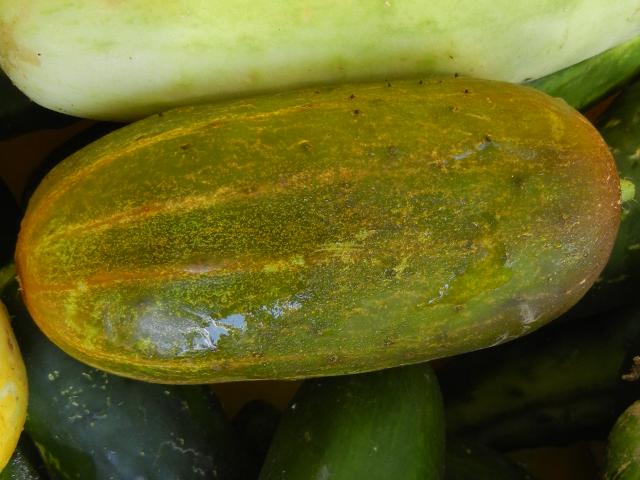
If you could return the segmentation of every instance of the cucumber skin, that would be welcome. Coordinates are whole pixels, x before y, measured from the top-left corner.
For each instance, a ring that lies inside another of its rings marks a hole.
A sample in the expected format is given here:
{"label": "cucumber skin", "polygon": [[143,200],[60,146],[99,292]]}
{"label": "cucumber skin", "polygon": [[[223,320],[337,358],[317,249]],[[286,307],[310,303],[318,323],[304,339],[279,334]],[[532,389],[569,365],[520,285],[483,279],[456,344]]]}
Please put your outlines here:
{"label": "cucumber skin", "polygon": [[129,478],[190,480],[201,479],[244,479],[241,453],[219,405],[209,388],[203,386],[181,387],[146,384],[113,376],[86,366],[70,358],[47,340],[32,322],[20,300],[16,282],[12,281],[0,287],[1,295],[15,316],[14,323],[16,335],[23,350],[30,388],[28,414],[25,429],[40,451],[51,479],[114,480]]}
{"label": "cucumber skin", "polygon": [[400,478],[408,480],[429,479],[435,480],[443,478],[444,462],[444,425],[442,401],[436,378],[429,365],[423,364],[358,375],[325,378],[304,382],[284,414],[275,435],[260,475],[260,480],[304,480],[312,478],[327,478],[342,480],[361,478],[370,480]]}
{"label": "cucumber skin", "polygon": [[449,0],[406,0],[395,2],[303,0],[279,9],[270,2],[239,0],[210,3],[197,0],[164,1],[156,0],[130,0],[126,2],[65,2],[61,0],[0,0],[0,65],[18,86],[40,105],[69,114],[104,120],[130,120],[186,104],[345,81],[388,80],[432,73],[453,74],[514,82],[547,75],[599,53],[640,33],[640,17],[635,0],[541,0],[534,2],[493,1],[489,4],[460,0],[452,10]]}
{"label": "cucumber skin", "polygon": [[640,35],[588,59],[549,75],[527,83],[527,85],[540,90],[552,96],[561,98],[574,108],[581,109],[588,107],[633,79],[640,71]]}
{"label": "cucumber skin", "polygon": [[551,325],[523,338],[489,350],[471,353],[453,360],[438,371],[445,401],[448,431],[501,450],[509,450],[550,445],[566,445],[574,441],[604,439],[616,418],[640,393],[640,387],[637,383],[622,380],[621,376],[630,370],[632,357],[640,351],[640,308],[636,306],[584,319],[576,319]]}
{"label": "cucumber skin", "polygon": [[623,412],[616,422],[612,429],[608,439],[607,452],[604,480],[637,480],[640,476],[640,401],[636,401]]}
{"label": "cucumber skin", "polygon": [[[445,466],[444,480],[533,480],[528,472],[499,453],[479,444],[457,438],[447,438],[446,443]],[[255,400],[245,405],[234,418],[233,425],[239,435],[240,443],[245,446],[250,453],[251,465],[257,468],[252,478],[256,478],[263,464],[282,416],[279,410],[266,402]]]}
{"label": "cucumber skin", "polygon": [[253,379],[286,379],[360,372],[417,362],[489,346],[523,334],[558,316],[580,298],[605,264],[619,221],[619,186],[612,158],[595,130],[563,102],[522,86],[446,77],[389,84],[348,85],[269,96],[212,106],[177,109],[118,130],[59,164],[42,183],[30,201],[19,238],[17,254],[18,269],[28,308],[43,331],[68,353],[93,366],[130,377],[168,383],[195,383]]}

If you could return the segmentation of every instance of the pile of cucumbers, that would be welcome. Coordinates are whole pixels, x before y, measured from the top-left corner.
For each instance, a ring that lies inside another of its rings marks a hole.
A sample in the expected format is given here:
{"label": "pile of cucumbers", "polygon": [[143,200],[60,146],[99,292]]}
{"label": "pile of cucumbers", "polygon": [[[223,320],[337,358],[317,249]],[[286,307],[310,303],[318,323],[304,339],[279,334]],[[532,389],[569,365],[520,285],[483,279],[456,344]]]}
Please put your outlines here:
{"label": "pile of cucumbers", "polygon": [[[287,2],[286,9],[266,2],[126,1],[0,0],[0,155],[0,352],[0,480],[313,479],[556,480],[527,455],[540,449],[588,448],[593,459],[591,478],[640,479],[640,235],[640,0],[513,1],[421,1]],[[33,167],[19,169],[21,151],[26,157],[46,133],[60,140]],[[296,392],[273,404],[277,391]],[[243,390],[239,399],[224,393]]]}

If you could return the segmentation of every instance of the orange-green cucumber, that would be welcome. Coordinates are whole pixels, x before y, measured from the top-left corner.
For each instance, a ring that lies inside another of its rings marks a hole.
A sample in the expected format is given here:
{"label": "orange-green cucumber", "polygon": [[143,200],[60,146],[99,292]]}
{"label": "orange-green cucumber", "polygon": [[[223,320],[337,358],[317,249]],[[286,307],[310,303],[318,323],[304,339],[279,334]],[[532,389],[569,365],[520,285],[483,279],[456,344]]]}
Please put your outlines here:
{"label": "orange-green cucumber", "polygon": [[82,361],[114,373],[157,382],[196,383],[251,379],[286,379],[362,372],[448,356],[497,344],[532,331],[570,308],[597,278],[611,251],[620,217],[619,181],[611,153],[593,126],[563,102],[527,87],[451,76],[389,83],[356,84],[297,91],[207,106],[186,107],[155,116],[115,131],[63,161],[47,176],[32,197],[17,240],[17,268],[27,306],[38,325],[58,346]]}

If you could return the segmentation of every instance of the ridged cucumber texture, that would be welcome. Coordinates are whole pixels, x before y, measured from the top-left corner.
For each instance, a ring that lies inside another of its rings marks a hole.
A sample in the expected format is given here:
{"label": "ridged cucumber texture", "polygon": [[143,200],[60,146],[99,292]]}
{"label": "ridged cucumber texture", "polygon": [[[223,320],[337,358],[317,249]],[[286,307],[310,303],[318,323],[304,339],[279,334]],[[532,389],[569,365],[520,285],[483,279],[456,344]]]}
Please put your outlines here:
{"label": "ridged cucumber texture", "polygon": [[568,105],[532,89],[504,83],[451,77],[435,77],[424,80],[339,86],[285,93],[223,104],[179,109],[138,122],[105,137],[62,162],[46,177],[30,201],[18,240],[17,264],[27,306],[42,330],[68,353],[92,365],[127,376],[163,382],[194,383],[250,379],[298,378],[359,372],[424,361],[493,345],[529,332],[566,311],[588,290],[608,258],[619,223],[619,182],[612,157],[596,130]]}

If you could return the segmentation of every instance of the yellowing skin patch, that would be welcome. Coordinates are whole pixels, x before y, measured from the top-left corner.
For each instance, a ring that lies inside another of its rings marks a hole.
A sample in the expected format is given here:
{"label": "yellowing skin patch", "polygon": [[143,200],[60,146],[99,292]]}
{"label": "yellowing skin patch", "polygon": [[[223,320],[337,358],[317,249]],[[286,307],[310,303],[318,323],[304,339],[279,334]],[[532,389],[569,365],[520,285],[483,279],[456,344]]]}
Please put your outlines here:
{"label": "yellowing skin patch", "polygon": [[5,306],[0,303],[0,471],[6,466],[16,446],[26,418],[28,392],[26,370],[15,338],[9,322],[9,316]]}

